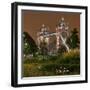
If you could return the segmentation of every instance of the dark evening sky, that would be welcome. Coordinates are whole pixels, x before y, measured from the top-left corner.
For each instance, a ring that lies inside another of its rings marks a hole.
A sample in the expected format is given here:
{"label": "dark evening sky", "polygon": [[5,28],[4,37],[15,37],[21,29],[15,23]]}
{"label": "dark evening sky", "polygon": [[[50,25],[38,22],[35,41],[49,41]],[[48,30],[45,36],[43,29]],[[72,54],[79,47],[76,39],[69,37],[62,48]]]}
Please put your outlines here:
{"label": "dark evening sky", "polygon": [[49,12],[45,11],[35,11],[31,10],[33,11],[29,10],[27,11],[23,10],[22,13],[22,27],[23,31],[28,32],[31,37],[35,40],[36,40],[37,36],[37,32],[41,30],[40,29],[42,25],[43,24],[44,24],[49,27],[49,31],[51,32],[55,32],[56,25],[57,25],[59,20],[63,17],[64,17],[65,21],[65,22],[69,23],[69,28],[70,26],[69,30],[74,29],[72,28],[77,28],[79,31],[80,27],[80,13],[73,13],[69,12],[71,13],[67,12],[69,13],[63,12],[53,12],[49,11],[51,12],[47,11]]}

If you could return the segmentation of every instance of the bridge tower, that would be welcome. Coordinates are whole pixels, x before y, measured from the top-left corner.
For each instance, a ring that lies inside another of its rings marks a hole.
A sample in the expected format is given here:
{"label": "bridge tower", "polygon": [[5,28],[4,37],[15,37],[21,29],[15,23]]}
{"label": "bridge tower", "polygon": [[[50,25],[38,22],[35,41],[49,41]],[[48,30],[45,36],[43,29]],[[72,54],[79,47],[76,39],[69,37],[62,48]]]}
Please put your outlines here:
{"label": "bridge tower", "polygon": [[48,31],[48,27],[46,27],[43,23],[40,29],[40,32],[37,32],[37,43],[39,50],[40,48],[40,44],[42,43],[46,43],[47,48],[48,48],[49,42],[49,37],[46,36],[50,33]]}
{"label": "bridge tower", "polygon": [[66,48],[68,52],[69,50],[69,48],[66,43],[66,40],[69,34],[68,31],[68,27],[69,29],[67,22],[66,24],[63,17],[62,17],[58,24],[56,28],[56,48],[58,51],[61,46],[62,43]]}

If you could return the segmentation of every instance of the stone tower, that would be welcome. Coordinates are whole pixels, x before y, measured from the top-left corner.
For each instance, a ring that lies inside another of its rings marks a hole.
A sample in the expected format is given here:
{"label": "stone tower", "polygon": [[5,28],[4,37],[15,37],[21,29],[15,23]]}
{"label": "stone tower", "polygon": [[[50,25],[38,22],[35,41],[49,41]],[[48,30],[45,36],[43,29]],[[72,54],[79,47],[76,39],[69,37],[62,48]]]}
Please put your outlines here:
{"label": "stone tower", "polygon": [[62,17],[58,24],[56,28],[56,48],[58,51],[61,46],[62,43],[66,48],[68,52],[69,50],[69,48],[66,43],[66,38],[67,38],[69,34],[68,31],[68,27],[69,29],[67,22],[66,24],[63,17]]}
{"label": "stone tower", "polygon": [[49,34],[48,29],[43,23],[42,26],[40,30],[41,31],[37,33],[37,43],[39,50],[40,48],[40,44],[42,43],[46,43],[48,49],[49,41],[49,37],[46,36]]}

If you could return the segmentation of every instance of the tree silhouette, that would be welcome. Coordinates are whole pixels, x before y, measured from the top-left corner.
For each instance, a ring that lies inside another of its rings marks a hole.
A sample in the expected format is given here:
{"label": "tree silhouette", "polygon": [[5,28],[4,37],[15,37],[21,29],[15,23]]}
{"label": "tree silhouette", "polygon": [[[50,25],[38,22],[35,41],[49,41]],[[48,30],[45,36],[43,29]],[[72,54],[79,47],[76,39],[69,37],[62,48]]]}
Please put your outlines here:
{"label": "tree silhouette", "polygon": [[67,40],[68,45],[69,43],[70,48],[74,49],[75,48],[79,47],[80,40],[79,39],[77,28],[74,28],[71,32],[71,34],[69,38]]}
{"label": "tree silhouette", "polygon": [[30,35],[26,32],[23,33],[24,46],[24,54],[29,55],[27,54],[31,54],[35,55],[35,54],[37,51],[37,46],[35,42]]}

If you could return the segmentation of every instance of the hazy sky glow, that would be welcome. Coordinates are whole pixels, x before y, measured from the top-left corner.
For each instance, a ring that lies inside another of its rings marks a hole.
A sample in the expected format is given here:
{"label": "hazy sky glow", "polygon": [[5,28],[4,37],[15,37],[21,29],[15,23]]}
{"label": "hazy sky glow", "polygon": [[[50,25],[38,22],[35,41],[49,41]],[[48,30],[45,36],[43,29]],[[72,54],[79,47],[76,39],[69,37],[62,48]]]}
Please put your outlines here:
{"label": "hazy sky glow", "polygon": [[65,21],[65,22],[69,23],[69,30],[73,30],[71,29],[76,28],[79,30],[80,30],[80,13],[73,13],[69,12],[71,13],[67,12],[69,13],[63,12],[58,12],[44,11],[39,11],[27,10],[23,10],[22,13],[22,30],[29,33],[30,37],[31,36],[35,41],[37,37],[37,32],[41,30],[40,29],[42,25],[43,24],[44,24],[49,27],[49,31],[51,32],[55,32],[56,25],[57,25],[59,20],[63,17],[64,17]]}

